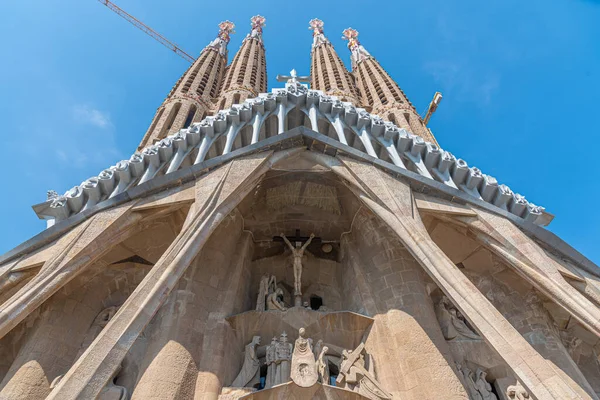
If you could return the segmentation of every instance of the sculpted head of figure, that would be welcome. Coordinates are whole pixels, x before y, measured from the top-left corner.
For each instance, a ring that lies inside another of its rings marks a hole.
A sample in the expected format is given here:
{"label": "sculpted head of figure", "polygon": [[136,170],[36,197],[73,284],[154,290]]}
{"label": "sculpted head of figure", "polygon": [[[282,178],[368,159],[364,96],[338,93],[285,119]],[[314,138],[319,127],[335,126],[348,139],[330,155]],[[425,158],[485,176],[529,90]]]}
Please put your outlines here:
{"label": "sculpted head of figure", "polygon": [[261,337],[259,336],[254,336],[252,341],[252,345],[253,344],[256,346],[260,345],[261,339]]}
{"label": "sculpted head of figure", "polygon": [[276,336],[275,335],[272,339],[271,343],[272,345],[277,343],[278,340]]}
{"label": "sculpted head of figure", "polygon": [[287,343],[287,334],[285,331],[281,334],[280,339],[280,341],[283,343]]}
{"label": "sculpted head of figure", "polygon": [[305,329],[304,328],[300,328],[299,331],[299,336],[300,338],[304,338],[305,333]]}

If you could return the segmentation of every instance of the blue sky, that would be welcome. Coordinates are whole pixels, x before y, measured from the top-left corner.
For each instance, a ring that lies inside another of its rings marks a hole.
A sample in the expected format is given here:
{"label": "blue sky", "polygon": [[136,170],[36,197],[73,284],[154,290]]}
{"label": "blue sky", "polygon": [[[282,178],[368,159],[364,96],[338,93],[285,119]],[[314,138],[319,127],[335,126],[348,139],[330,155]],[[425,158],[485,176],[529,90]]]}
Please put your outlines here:
{"label": "blue sky", "polygon": [[[348,0],[307,3],[275,1],[190,1],[114,0],[119,5],[195,56],[215,36],[218,22],[229,18],[238,26],[230,44],[230,60],[249,28],[249,17],[259,13],[267,17],[264,36],[267,52],[269,88],[278,87],[275,76],[296,68],[299,74],[309,74],[311,34],[307,22],[315,16],[325,21],[325,32],[348,65],[349,53],[340,37],[344,27],[359,29],[361,41],[405,91],[419,111],[424,111],[434,92],[439,89],[445,97],[430,124],[441,146],[557,215],[549,228],[596,263],[600,263],[598,240],[600,216],[596,202],[600,194],[597,181],[600,170],[597,158],[600,129],[597,107],[600,87],[600,0],[461,1],[433,0],[361,2]],[[36,217],[30,206],[45,200],[45,190],[53,189],[61,193],[133,153],[164,97],[189,64],[94,0],[22,1],[3,2],[0,24],[3,57],[0,66],[0,108],[5,173],[1,199],[0,254],[44,229],[45,224]]]}

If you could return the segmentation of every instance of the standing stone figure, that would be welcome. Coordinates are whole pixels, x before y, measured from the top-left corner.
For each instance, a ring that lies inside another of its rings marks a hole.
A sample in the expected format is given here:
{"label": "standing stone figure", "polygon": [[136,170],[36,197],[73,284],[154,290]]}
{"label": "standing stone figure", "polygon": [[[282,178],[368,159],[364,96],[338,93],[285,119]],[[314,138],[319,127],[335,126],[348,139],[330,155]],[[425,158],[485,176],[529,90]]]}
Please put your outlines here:
{"label": "standing stone figure", "polygon": [[301,242],[295,242],[295,248],[283,233],[281,233],[281,236],[291,251],[293,258],[293,264],[295,285],[294,294],[296,296],[300,296],[301,294],[302,258],[305,250],[311,242],[314,237],[315,237],[314,233],[311,234],[309,240],[305,244],[301,246]]}
{"label": "standing stone figure", "polygon": [[521,382],[517,382],[517,384],[515,385],[508,386],[507,391],[507,397],[511,400],[526,400],[530,399],[529,393],[526,390],[520,383]]}
{"label": "standing stone figure", "polygon": [[267,366],[267,374],[265,382],[265,389],[271,388],[274,384],[276,377],[277,364],[275,363],[276,359],[276,354],[277,350],[278,340],[276,336],[274,336],[271,341],[270,345],[267,346],[266,351],[265,362]]}
{"label": "standing stone figure", "polygon": [[270,275],[263,275],[260,282],[259,291],[257,298],[257,302],[256,309],[258,311],[266,311],[266,300],[268,295],[276,291],[277,287],[276,282],[276,278],[274,275],[268,276]]}
{"label": "standing stone figure", "polygon": [[315,359],[312,347],[312,340],[304,337],[305,333],[305,328],[299,328],[299,336],[295,343],[292,357],[291,374],[292,379],[298,386],[305,387],[311,387],[316,383],[318,378]]}
{"label": "standing stone figure", "polygon": [[324,346],[321,351],[317,359],[317,366],[318,378],[320,382],[324,385],[329,385],[330,376],[328,363],[325,355],[329,349],[327,346]]}
{"label": "standing stone figure", "polygon": [[380,383],[376,380],[372,373],[366,369],[364,355],[365,351],[363,342],[354,350],[344,350],[342,353],[342,358],[340,366],[339,374],[336,380],[337,384],[339,385],[345,382],[347,388],[356,392],[370,399],[375,400],[392,399],[392,396],[384,390]]}
{"label": "standing stone figure", "polygon": [[280,337],[279,341],[276,345],[276,370],[275,381],[274,385],[288,382],[290,380],[292,355],[293,345],[287,341],[287,333],[283,332]]}
{"label": "standing stone figure", "polygon": [[[76,361],[83,354],[95,339],[114,316],[118,310],[120,306],[112,306],[101,311],[96,317],[88,330],[84,339],[76,356]],[[107,384],[100,393],[97,398],[100,400],[126,400],[130,397],[128,391],[125,387],[113,384],[115,378],[121,370],[121,365],[115,371]],[[51,382],[50,387],[52,389],[58,385],[64,376],[64,374],[58,376]]]}
{"label": "standing stone figure", "polygon": [[496,395],[492,392],[492,388],[490,383],[485,379],[486,375],[486,372],[477,368],[475,385],[483,400],[497,400]]}
{"label": "standing stone figure", "polygon": [[251,386],[254,384],[259,382],[260,368],[259,369],[260,363],[256,352],[256,348],[260,343],[261,339],[260,336],[254,336],[252,342],[245,346],[245,351],[244,362],[241,370],[231,385],[233,387],[240,387]]}

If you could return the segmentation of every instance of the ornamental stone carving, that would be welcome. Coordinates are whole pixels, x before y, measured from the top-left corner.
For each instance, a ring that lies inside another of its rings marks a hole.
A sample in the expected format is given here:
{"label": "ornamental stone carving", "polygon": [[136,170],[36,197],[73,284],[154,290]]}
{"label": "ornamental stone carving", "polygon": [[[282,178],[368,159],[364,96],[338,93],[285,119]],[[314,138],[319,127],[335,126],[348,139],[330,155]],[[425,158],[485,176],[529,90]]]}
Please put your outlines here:
{"label": "ornamental stone carving", "polygon": [[507,389],[506,396],[507,394],[508,399],[513,400],[526,400],[530,399],[529,393],[526,390],[519,382],[516,383],[518,384],[509,386]]}
{"label": "ornamental stone carving", "polygon": [[386,392],[382,386],[375,378],[373,371],[367,370],[365,357],[366,353],[363,342],[355,350],[343,350],[339,373],[336,382],[339,385],[344,384],[346,388],[354,391],[370,399],[375,400],[392,399],[392,395]]}
{"label": "ornamental stone carving", "polygon": [[481,339],[479,335],[474,332],[467,324],[467,322],[460,312],[450,301],[446,296],[442,296],[436,307],[436,313],[443,335],[447,340],[464,339],[470,339],[477,340]]}
{"label": "ornamental stone carving", "polygon": [[308,339],[304,337],[305,333],[305,328],[299,328],[299,336],[295,343],[292,357],[291,372],[291,378],[298,386],[305,387],[310,387],[317,383],[318,378],[316,364],[312,346],[312,339]]}

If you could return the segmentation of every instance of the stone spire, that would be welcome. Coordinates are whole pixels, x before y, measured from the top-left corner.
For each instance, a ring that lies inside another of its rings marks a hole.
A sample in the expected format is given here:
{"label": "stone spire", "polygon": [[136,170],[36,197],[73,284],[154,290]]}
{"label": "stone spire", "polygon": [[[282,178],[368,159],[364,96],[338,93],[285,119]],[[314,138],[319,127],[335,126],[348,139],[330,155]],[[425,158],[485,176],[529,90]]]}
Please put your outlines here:
{"label": "stone spire", "polygon": [[219,23],[219,32],[216,38],[207,45],[196,60],[179,79],[163,103],[158,109],[150,126],[139,146],[139,150],[158,141],[163,138],[203,119],[207,114],[212,105],[212,100],[218,97],[227,62],[227,45],[230,40],[230,34],[234,32],[235,25],[229,21]]}
{"label": "stone spire", "polygon": [[329,95],[334,95],[338,97],[343,101],[348,101],[358,106],[359,101],[357,90],[352,76],[346,68],[329,40],[325,36],[323,30],[323,21],[316,19],[312,19],[309,23],[309,29],[313,30],[313,41],[311,55],[311,86],[313,89],[320,90]]}
{"label": "stone spire", "polygon": [[238,104],[249,98],[255,97],[262,92],[266,92],[267,88],[267,83],[265,50],[263,42],[262,34],[266,19],[259,15],[251,17],[251,31],[243,41],[231,64],[227,68],[220,99],[217,108],[220,110],[228,108],[233,104]]}
{"label": "stone spire", "polygon": [[368,111],[396,124],[399,128],[403,128],[433,143],[437,143],[432,133],[424,124],[422,119],[399,86],[381,66],[378,62],[358,41],[358,33],[355,29],[347,28],[343,33],[342,39],[348,40],[348,48],[351,52],[352,69],[360,95],[362,104]]}

